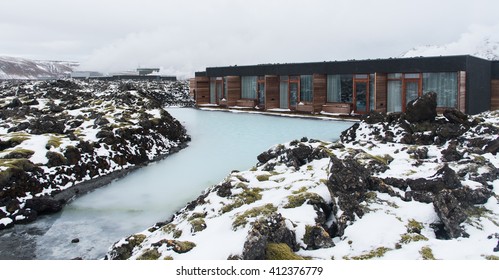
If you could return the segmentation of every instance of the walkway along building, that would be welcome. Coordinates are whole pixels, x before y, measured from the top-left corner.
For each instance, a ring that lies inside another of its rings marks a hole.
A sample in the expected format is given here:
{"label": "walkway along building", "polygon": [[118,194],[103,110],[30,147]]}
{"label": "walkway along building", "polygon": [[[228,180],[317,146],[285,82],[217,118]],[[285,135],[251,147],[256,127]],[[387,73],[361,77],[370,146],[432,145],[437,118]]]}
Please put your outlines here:
{"label": "walkway along building", "polygon": [[404,112],[408,102],[430,91],[437,92],[437,109],[456,108],[465,113],[474,114],[488,110],[499,109],[499,61],[491,61],[467,55],[455,56],[360,60],[308,63],[278,64],[268,64],[249,66],[210,67],[203,72],[195,72],[195,78],[190,80],[191,92],[199,106],[242,107],[269,110],[293,111],[310,113],[365,114],[371,111],[386,112]]}

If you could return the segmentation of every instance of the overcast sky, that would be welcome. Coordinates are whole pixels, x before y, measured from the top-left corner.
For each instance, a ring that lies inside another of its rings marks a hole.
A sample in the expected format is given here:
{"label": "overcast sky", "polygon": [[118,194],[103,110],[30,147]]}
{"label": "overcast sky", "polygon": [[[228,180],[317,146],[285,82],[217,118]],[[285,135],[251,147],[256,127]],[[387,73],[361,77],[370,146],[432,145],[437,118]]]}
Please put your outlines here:
{"label": "overcast sky", "polygon": [[81,62],[81,69],[109,72],[133,69],[139,67],[161,67],[172,74],[183,76],[192,76],[194,72],[212,66],[318,61],[395,57],[416,46],[449,44],[480,30],[499,30],[499,0],[378,0],[374,1],[360,0],[187,0],[180,1],[160,0],[82,0],[78,1],[58,0],[0,0],[0,55],[25,57],[35,59],[68,60]]}

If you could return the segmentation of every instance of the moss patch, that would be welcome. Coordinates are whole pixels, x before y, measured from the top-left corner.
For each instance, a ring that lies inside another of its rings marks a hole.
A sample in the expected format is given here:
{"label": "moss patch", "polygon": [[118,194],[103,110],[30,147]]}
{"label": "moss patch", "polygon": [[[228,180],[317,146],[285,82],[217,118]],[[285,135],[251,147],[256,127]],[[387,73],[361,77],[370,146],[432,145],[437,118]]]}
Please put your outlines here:
{"label": "moss patch", "polygon": [[142,234],[137,234],[132,236],[128,239],[128,243],[133,247],[140,245],[146,238],[146,236]]}
{"label": "moss patch", "polygon": [[434,256],[431,248],[427,246],[423,246],[419,252],[423,260],[435,260],[435,258]]}
{"label": "moss patch", "polygon": [[180,254],[188,252],[193,249],[196,245],[195,243],[188,241],[168,240],[166,242],[168,247],[170,247],[174,250],[173,251]]}
{"label": "moss patch", "polygon": [[149,248],[151,249],[147,249],[142,255],[137,258],[137,260],[158,260],[161,255],[156,248]]}
{"label": "moss patch", "polygon": [[206,229],[207,226],[204,219],[202,218],[196,218],[189,221],[189,222],[191,225],[191,232],[196,233],[194,232],[199,232],[205,229]]}
{"label": "moss patch", "polygon": [[292,194],[297,194],[305,192],[308,190],[306,187],[301,187],[301,188],[292,192]]}
{"label": "moss patch", "polygon": [[276,211],[277,211],[277,208],[270,203],[268,204],[250,209],[236,216],[232,224],[232,226],[234,230],[241,226],[245,226],[248,222],[247,219],[255,217],[260,216],[268,217],[269,216]]}
{"label": "moss patch", "polygon": [[243,192],[239,193],[241,194],[234,195],[233,203],[229,204],[226,205],[221,208],[221,212],[222,214],[228,212],[229,212],[246,204],[250,204],[261,199],[262,197],[261,193],[262,189],[258,188],[251,188],[243,187]]}
{"label": "moss patch", "polygon": [[179,238],[182,234],[182,230],[178,230],[176,225],[172,223],[166,225],[161,228],[162,231],[168,234],[172,234],[175,239]]}
{"label": "moss patch", "polygon": [[497,256],[492,255],[489,255],[485,256],[485,259],[488,260],[499,260],[499,257]]}
{"label": "moss patch", "polygon": [[402,234],[401,237],[400,243],[407,244],[411,242],[426,241],[430,240],[426,237],[420,234],[414,233],[405,233],[407,234]]}
{"label": "moss patch", "polygon": [[271,175],[267,174],[261,174],[263,175],[258,175],[256,178],[257,180],[261,182],[264,181],[268,181]]}
{"label": "moss patch", "polygon": [[391,250],[391,249],[384,247],[379,247],[369,252],[369,253],[358,256],[353,257],[350,259],[357,260],[366,260],[375,258],[379,258],[383,256],[384,256],[385,253]]}
{"label": "moss patch", "polygon": [[54,136],[50,136],[50,137],[46,145],[46,148],[49,149],[52,147],[57,148],[62,144],[62,139],[60,137]]}
{"label": "moss patch", "polygon": [[294,208],[299,207],[308,201],[312,202],[313,204],[317,204],[324,203],[324,199],[322,197],[315,193],[309,192],[303,192],[296,195],[292,195],[287,197],[288,199],[288,203],[282,207],[285,208]]}
{"label": "moss patch", "polygon": [[411,219],[408,222],[407,226],[406,224],[407,232],[410,233],[415,233],[420,234],[422,229],[425,227],[419,222],[413,219]]}
{"label": "moss patch", "polygon": [[268,260],[304,260],[304,258],[294,253],[288,245],[284,243],[268,243],[266,247],[266,251],[265,258]]}
{"label": "moss patch", "polygon": [[8,159],[22,159],[20,158],[29,159],[34,153],[34,151],[26,149],[16,149],[12,151],[3,158]]}

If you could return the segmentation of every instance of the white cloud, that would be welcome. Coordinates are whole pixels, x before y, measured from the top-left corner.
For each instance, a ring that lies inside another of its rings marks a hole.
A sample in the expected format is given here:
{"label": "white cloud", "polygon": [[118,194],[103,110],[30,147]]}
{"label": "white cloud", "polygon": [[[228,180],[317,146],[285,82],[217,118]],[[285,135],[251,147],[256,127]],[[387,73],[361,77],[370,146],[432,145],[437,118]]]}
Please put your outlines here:
{"label": "white cloud", "polygon": [[472,25],[467,31],[462,34],[454,41],[444,44],[436,46],[437,45],[430,45],[420,46],[413,49],[402,55],[405,57],[426,56],[457,55],[472,55],[488,59],[499,60],[499,24],[491,26],[477,25]]}
{"label": "white cloud", "polygon": [[455,40],[473,24],[490,25],[498,24],[496,12],[499,8],[497,0],[444,0],[440,1],[426,0],[414,1],[380,0],[376,1],[364,0],[311,0],[307,1],[293,0],[195,0],[173,1],[137,0],[105,1],[89,0],[77,2],[60,0],[18,0],[14,1],[0,0],[0,27],[6,26],[8,31],[3,33],[0,53],[11,55],[27,55],[31,58],[80,60],[85,69],[105,71],[127,70],[141,66],[162,67],[185,76],[192,76],[194,71],[210,66],[338,60],[368,58],[393,57],[417,45],[441,45]]}

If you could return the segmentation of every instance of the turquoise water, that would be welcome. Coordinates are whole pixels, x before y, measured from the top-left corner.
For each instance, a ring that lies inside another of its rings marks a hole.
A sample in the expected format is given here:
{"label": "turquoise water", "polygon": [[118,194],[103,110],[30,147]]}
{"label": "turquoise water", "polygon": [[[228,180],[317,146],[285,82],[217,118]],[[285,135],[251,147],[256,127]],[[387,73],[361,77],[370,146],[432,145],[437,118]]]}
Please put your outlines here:
{"label": "turquoise water", "polygon": [[[338,139],[341,132],[353,124],[349,122],[278,117],[254,114],[205,111],[187,108],[168,108],[167,110],[185,126],[192,139],[187,148],[159,162],[152,164],[106,186],[81,197],[65,207],[61,214],[41,219],[28,227],[44,227],[44,234],[36,237],[36,255],[38,259],[68,259],[79,257],[86,259],[102,258],[112,244],[121,238],[145,229],[156,222],[168,220],[172,214],[197,197],[204,189],[220,182],[233,170],[247,170],[257,163],[257,155],[276,144],[287,142],[304,137],[332,141]],[[70,243],[73,238],[79,238],[80,242],[75,244]]]}

